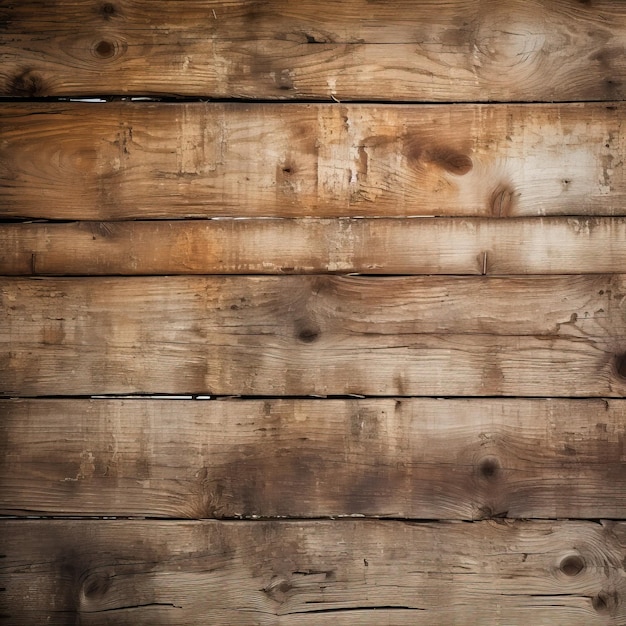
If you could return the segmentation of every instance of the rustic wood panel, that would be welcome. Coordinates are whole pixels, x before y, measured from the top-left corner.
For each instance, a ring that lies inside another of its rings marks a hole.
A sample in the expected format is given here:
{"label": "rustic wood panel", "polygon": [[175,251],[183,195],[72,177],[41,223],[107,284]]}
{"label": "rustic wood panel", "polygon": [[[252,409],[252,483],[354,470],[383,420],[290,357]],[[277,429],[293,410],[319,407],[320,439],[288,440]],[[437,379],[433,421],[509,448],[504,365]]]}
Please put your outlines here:
{"label": "rustic wood panel", "polygon": [[624,518],[626,510],[626,400],[429,399],[212,401],[135,399],[131,400],[0,400],[3,449],[0,458],[0,514],[139,516],[186,518],[274,516],[299,517],[355,515],[433,519],[474,519],[495,516],[530,518]]}
{"label": "rustic wood panel", "polygon": [[624,275],[501,279],[485,277],[366,278],[362,277],[197,277],[42,279],[5,278],[0,281],[0,295],[6,315],[0,331],[1,392],[6,395],[38,395],[154,392],[262,395],[356,394],[375,395],[489,395],[620,396],[626,394],[626,334],[624,330]]}
{"label": "rustic wood panel", "polygon": [[626,618],[624,559],[626,555],[626,525],[612,522],[497,522],[419,524],[375,521],[257,522],[49,521],[2,521],[0,543],[3,555],[2,612],[12,625],[52,624],[57,625],[175,625],[238,624],[282,625],[380,625],[498,625],[548,624],[556,626],[621,625]]}
{"label": "rustic wood panel", "polygon": [[0,146],[0,217],[97,220],[202,216],[368,216],[455,215],[466,216],[617,215],[626,213],[626,139],[620,128],[626,113],[623,103],[606,104],[450,106],[243,104],[52,103],[4,104],[0,112],[3,142]]}
{"label": "rustic wood panel", "polygon": [[469,218],[445,218],[367,219],[217,220],[0,224],[0,273],[7,275],[146,275],[173,274],[290,274],[316,273],[497,275],[603,273],[623,272],[626,267],[626,218],[523,218],[512,220]]}
{"label": "rustic wood panel", "polygon": [[456,0],[452,2],[399,0],[381,3],[358,0],[330,2],[275,0],[268,2],[189,0],[183,4],[166,0],[118,0],[96,3],[89,0],[68,0],[52,3],[26,0],[2,5],[4,63],[0,71],[0,95],[17,97],[119,94],[173,94],[193,96],[288,99],[300,98],[444,101],[512,101],[620,99],[624,97],[626,9],[621,1],[574,2],[570,0]]}

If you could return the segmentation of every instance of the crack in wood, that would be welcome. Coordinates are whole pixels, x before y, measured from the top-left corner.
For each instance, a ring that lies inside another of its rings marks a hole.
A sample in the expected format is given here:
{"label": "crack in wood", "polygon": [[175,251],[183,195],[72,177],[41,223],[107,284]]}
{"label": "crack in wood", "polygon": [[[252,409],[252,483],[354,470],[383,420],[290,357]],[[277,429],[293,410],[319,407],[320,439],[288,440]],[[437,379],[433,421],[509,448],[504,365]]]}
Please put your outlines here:
{"label": "crack in wood", "polygon": [[[360,607],[338,607],[302,610],[300,611],[290,611],[285,614],[322,614],[329,613],[352,612],[373,611],[384,610],[391,611],[395,610],[426,611],[427,609],[419,607],[415,607],[406,605],[372,605],[374,606]],[[306,601],[305,604],[312,604],[317,603],[314,601]]]}
{"label": "crack in wood", "polygon": [[81,609],[74,612],[77,614],[95,614],[113,612],[139,609],[143,608],[160,607],[182,609],[182,606],[169,602],[153,602],[151,603],[129,605],[118,607],[113,607],[104,609],[90,610]]}

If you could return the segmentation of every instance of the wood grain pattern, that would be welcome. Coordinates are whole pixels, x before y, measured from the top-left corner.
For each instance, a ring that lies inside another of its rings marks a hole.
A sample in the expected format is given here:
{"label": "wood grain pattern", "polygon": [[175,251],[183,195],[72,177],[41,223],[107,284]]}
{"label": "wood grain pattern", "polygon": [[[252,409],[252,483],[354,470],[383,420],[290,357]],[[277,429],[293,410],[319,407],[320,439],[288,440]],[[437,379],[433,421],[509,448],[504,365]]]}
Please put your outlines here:
{"label": "wood grain pattern", "polygon": [[[0,521],[0,624],[82,626],[330,625],[492,626],[624,626],[626,622],[626,522],[626,505],[626,134],[626,3],[621,0],[350,0],[322,3],[311,0],[24,0],[0,3],[0,256],[0,517]],[[70,102],[90,96],[114,102]],[[188,394],[186,401],[153,394]]]}
{"label": "wood grain pattern", "polygon": [[0,95],[16,97],[121,94],[173,94],[191,96],[288,99],[298,98],[436,101],[476,101],[603,100],[624,98],[626,11],[622,2],[597,0],[591,3],[566,0],[456,0],[451,2],[398,0],[381,3],[353,0],[339,3],[279,0],[261,3],[188,0],[183,3],[166,0],[118,0],[96,3],[86,0],[66,0],[52,4],[24,0],[2,6],[4,64],[0,72]]}
{"label": "wood grain pattern", "polygon": [[0,400],[3,449],[0,458],[0,515],[59,515],[140,516],[181,518],[306,517],[353,515],[422,519],[478,519],[488,517],[535,518],[623,518],[626,510],[626,400],[427,399],[214,401],[129,399],[125,400]]}
{"label": "wood grain pattern", "polygon": [[623,272],[626,267],[626,218],[522,218],[514,220],[442,218],[365,219],[240,220],[217,220],[0,224],[0,273],[7,275],[132,275],[195,274],[301,274],[324,273],[396,274],[516,275],[582,274]]}
{"label": "wood grain pattern", "polygon": [[0,329],[1,392],[6,395],[91,395],[105,393],[195,393],[259,395],[476,395],[623,396],[626,392],[624,312],[625,292],[624,275],[583,277],[543,277],[508,279],[481,277],[366,278],[362,277],[198,277],[39,279],[4,278],[0,282],[0,298],[7,317]]}
{"label": "wood grain pattern", "polygon": [[0,145],[0,217],[95,220],[227,216],[269,216],[292,217],[451,215],[463,216],[620,215],[626,214],[626,138],[621,129],[626,110],[621,102],[599,104],[451,106],[245,104],[63,103],[4,104],[0,111],[3,141]]}
{"label": "wood grain pattern", "polygon": [[500,521],[496,522],[419,524],[377,521],[243,522],[73,521],[1,521],[0,545],[3,554],[2,611],[13,626],[29,626],[43,623],[61,626],[72,624],[130,626],[231,624],[236,625],[372,625],[386,624],[418,626],[479,624],[483,625],[618,626],[626,619],[624,560],[626,553],[626,526],[622,523]]}

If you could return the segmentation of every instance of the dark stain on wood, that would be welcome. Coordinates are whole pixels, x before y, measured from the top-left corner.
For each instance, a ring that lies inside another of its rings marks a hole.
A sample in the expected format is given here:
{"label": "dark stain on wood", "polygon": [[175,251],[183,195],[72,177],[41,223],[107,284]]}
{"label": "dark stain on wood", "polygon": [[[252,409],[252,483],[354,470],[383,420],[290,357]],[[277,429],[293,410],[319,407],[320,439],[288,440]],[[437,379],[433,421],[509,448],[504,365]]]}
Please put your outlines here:
{"label": "dark stain on wood", "polygon": [[311,320],[296,320],[296,335],[298,340],[303,343],[314,343],[320,339],[321,331],[319,325]]}
{"label": "dark stain on wood", "polygon": [[48,88],[46,82],[39,71],[28,67],[13,77],[8,86],[8,95],[19,97],[43,97],[48,95]]}
{"label": "dark stain on wood", "polygon": [[110,3],[111,2],[107,2],[100,5],[100,13],[104,18],[106,20],[110,20],[117,15],[117,10],[114,4]]}
{"label": "dark stain on wood", "polygon": [[436,148],[427,157],[430,162],[452,174],[460,176],[467,174],[473,169],[472,158],[465,154],[451,150]]}
{"label": "dark stain on wood", "polygon": [[138,458],[135,462],[135,469],[137,478],[141,480],[150,478],[152,473],[151,470],[151,463],[149,459],[145,457],[141,457],[143,458]]}
{"label": "dark stain on wood", "polygon": [[58,536],[59,544],[62,548],[54,562],[52,568],[56,575],[56,582],[54,590],[55,596],[54,602],[56,606],[61,606],[68,614],[68,625],[77,623],[77,619],[81,606],[81,594],[83,583],[91,566],[91,560],[71,546],[71,542]]}
{"label": "dark stain on wood", "polygon": [[[259,28],[259,24],[268,18],[268,12],[264,2],[252,0],[246,5],[244,14],[243,15],[246,28],[250,29],[249,32],[254,32]],[[271,13],[270,17],[274,17]]]}
{"label": "dark stain on wood", "polygon": [[441,37],[441,42],[445,45],[454,48],[462,48],[466,47],[471,50],[476,40],[476,29],[470,24],[466,18],[460,18],[454,21],[454,27],[444,31]]}
{"label": "dark stain on wood", "polygon": [[592,598],[592,605],[596,612],[605,615],[615,615],[620,604],[620,597],[616,590],[603,590]]}
{"label": "dark stain on wood", "polygon": [[[619,72],[615,69],[615,64],[619,65],[623,60],[626,51],[624,47],[614,46],[612,47],[605,47],[598,50],[590,55],[589,59],[598,63],[600,68],[606,72],[611,73],[615,72],[619,76]],[[621,81],[615,81],[620,85]]]}
{"label": "dark stain on wood", "polygon": [[[328,443],[307,440],[288,447],[282,439],[280,424],[270,429],[263,428],[259,445],[241,446],[233,450],[233,462],[215,469],[206,468],[199,482],[201,493],[193,515],[201,518],[268,517],[277,515],[306,516],[312,513],[311,500],[320,501],[316,493],[320,485],[324,484],[324,515],[380,515],[382,511],[394,511],[399,501],[396,494],[401,493],[408,509],[437,507],[458,493],[466,494],[468,507],[473,506],[477,518],[507,517],[510,497],[500,462],[495,456],[484,457],[463,477],[451,478],[448,469],[415,460],[393,462],[372,456],[365,462],[354,452],[361,449],[364,456],[379,445],[378,424],[374,416],[355,413],[350,422],[352,461],[359,463],[359,472],[350,471],[344,466],[349,461],[340,461],[339,449],[329,452]],[[285,496],[291,500],[285,505]],[[292,498],[299,493],[300,499]]]}
{"label": "dark stain on wood", "polygon": [[107,571],[96,571],[86,576],[83,585],[83,592],[86,598],[90,599],[101,598],[108,592],[112,584],[112,577]]}
{"label": "dark stain on wood", "polygon": [[402,396],[406,396],[407,394],[405,375],[401,374],[397,374],[394,376],[393,383],[397,395]]}
{"label": "dark stain on wood", "polygon": [[404,142],[404,153],[410,165],[414,167],[423,167],[429,165],[437,167],[449,173],[460,176],[467,174],[473,169],[473,163],[471,157],[465,153],[450,147],[435,145],[430,138],[422,137],[414,133],[405,135]]}

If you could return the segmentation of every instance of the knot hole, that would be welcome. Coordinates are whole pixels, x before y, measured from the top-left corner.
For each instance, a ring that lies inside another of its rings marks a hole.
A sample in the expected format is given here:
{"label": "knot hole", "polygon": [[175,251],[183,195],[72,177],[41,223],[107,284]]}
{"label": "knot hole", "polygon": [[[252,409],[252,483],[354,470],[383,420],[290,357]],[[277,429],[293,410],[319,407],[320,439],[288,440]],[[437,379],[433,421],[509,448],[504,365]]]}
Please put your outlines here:
{"label": "knot hole", "polygon": [[96,44],[94,50],[96,55],[101,58],[109,58],[113,56],[115,52],[115,46],[111,41],[102,40]]}
{"label": "knot hole", "polygon": [[306,343],[313,343],[319,339],[320,333],[319,329],[311,327],[306,327],[299,330],[298,334],[298,338],[301,342]]}
{"label": "knot hole", "polygon": [[583,571],[585,567],[585,561],[580,555],[574,554],[573,555],[569,555],[563,558],[560,563],[559,566],[560,571],[567,576],[572,577],[577,575]]}
{"label": "knot hole", "polygon": [[626,379],[626,353],[615,356],[615,367],[617,375],[622,378]]}
{"label": "knot hole", "polygon": [[109,19],[113,16],[115,15],[116,11],[115,6],[111,3],[104,3],[101,7],[101,12],[105,19]]}
{"label": "knot hole", "polygon": [[483,458],[478,465],[478,469],[480,477],[486,480],[493,480],[497,478],[501,468],[499,460],[495,457],[489,457]]}

